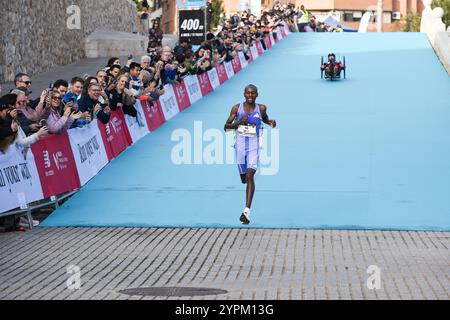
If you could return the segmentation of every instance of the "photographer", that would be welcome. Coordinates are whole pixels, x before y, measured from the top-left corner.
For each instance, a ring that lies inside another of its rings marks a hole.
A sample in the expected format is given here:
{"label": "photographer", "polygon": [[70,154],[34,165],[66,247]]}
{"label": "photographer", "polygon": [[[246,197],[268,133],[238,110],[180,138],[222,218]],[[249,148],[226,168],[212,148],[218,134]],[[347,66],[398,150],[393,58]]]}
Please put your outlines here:
{"label": "photographer", "polygon": [[94,83],[89,85],[88,91],[88,95],[81,97],[78,102],[78,105],[80,112],[89,114],[89,120],[98,118],[103,124],[107,124],[110,119],[110,114],[111,110],[108,105],[108,102],[103,103],[99,100],[102,92],[103,91],[100,85]]}

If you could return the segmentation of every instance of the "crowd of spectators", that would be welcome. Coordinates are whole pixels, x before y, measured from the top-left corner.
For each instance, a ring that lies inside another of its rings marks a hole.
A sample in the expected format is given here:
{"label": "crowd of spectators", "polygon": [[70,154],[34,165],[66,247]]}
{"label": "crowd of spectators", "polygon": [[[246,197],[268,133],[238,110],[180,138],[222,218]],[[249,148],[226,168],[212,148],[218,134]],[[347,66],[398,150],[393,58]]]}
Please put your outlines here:
{"label": "crowd of spectators", "polygon": [[0,98],[0,153],[5,153],[12,144],[26,147],[49,134],[60,134],[71,128],[81,127],[96,119],[105,124],[109,122],[111,111],[121,108],[125,114],[137,118],[137,112],[134,106],[137,98],[151,102],[158,99],[164,92],[164,85],[180,82],[185,76],[204,73],[221,63],[231,61],[241,51],[248,60],[250,47],[259,41],[265,50],[266,44],[264,40],[271,33],[277,38],[277,25],[286,24],[294,31],[297,11],[293,5],[288,4],[283,6],[276,4],[273,8],[264,10],[259,18],[244,11],[242,14],[229,17],[222,16],[219,27],[214,33],[208,33],[206,41],[194,49],[188,39],[182,39],[173,49],[167,46],[162,46],[162,32],[158,20],[155,20],[149,31],[148,55],[143,56],[137,63],[131,55],[126,63],[122,63],[118,57],[113,57],[107,61],[106,65],[93,76],[86,75],[70,79],[70,83],[64,79],[57,80],[41,93],[39,98],[35,100],[31,99],[32,80],[28,74],[20,73],[15,76],[15,89]]}

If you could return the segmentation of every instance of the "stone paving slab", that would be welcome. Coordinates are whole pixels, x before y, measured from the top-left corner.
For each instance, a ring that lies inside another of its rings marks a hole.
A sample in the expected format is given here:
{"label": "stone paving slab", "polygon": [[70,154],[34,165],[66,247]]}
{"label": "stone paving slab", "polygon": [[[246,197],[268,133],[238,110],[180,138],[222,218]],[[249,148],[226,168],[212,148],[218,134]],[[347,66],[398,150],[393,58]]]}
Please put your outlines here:
{"label": "stone paving slab", "polygon": [[[157,287],[186,287],[224,289],[228,294],[194,297],[183,297],[183,299],[280,299],[285,300],[346,299],[450,299],[450,232],[422,232],[311,230],[240,229],[74,228],[37,228],[24,233],[9,233],[0,235],[0,299],[64,300],[87,299],[99,300],[108,299],[118,300],[129,299],[179,299],[176,297],[129,296],[119,292],[124,289]],[[368,268],[371,264],[380,268],[381,289],[369,290],[367,286]],[[71,264],[80,267],[81,290],[69,290],[66,283],[72,275],[66,271]]]}

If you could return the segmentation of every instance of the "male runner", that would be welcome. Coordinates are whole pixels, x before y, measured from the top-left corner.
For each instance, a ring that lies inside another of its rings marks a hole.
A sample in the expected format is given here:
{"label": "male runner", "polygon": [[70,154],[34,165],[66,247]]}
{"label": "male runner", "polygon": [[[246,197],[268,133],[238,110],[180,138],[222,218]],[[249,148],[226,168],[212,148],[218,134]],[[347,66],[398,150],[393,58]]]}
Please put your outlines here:
{"label": "male runner", "polygon": [[267,113],[267,109],[265,105],[255,103],[258,93],[257,87],[253,85],[248,85],[244,92],[245,102],[232,107],[231,113],[225,125],[225,131],[230,130],[236,130],[236,156],[242,183],[247,184],[246,197],[246,206],[240,218],[241,222],[246,225],[250,223],[250,210],[252,203],[255,187],[254,176],[258,168],[259,160],[259,152],[260,148],[259,141],[261,122],[269,125],[274,129],[276,126],[276,120],[269,120]]}

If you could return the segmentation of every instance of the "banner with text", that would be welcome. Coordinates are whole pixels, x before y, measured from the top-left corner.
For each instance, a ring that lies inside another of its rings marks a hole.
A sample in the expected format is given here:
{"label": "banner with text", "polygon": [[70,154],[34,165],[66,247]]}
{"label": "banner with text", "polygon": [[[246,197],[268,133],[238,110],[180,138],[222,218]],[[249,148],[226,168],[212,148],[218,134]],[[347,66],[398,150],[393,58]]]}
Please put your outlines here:
{"label": "banner with text", "polygon": [[167,85],[163,87],[165,92],[159,99],[166,122],[167,121],[171,119],[179,113],[180,111],[178,107],[177,101],[172,85]]}
{"label": "banner with text", "polygon": [[25,209],[28,203],[40,200],[44,198],[38,173],[32,151],[28,148],[24,149],[15,145],[11,145],[6,153],[0,155],[0,212],[5,212],[17,208]]}
{"label": "banner with text", "polygon": [[77,168],[67,132],[61,134],[50,135],[40,140],[31,146],[35,159],[36,166],[38,170],[44,198],[55,196],[80,188],[80,183]]}
{"label": "banner with text", "polygon": [[117,110],[111,112],[110,121],[105,126],[102,122],[98,121],[99,128],[108,157],[109,162],[110,161],[117,156],[122,152],[130,145],[132,144],[132,139],[129,132],[127,127],[122,109],[118,108]]}
{"label": "banner with text", "polygon": [[95,121],[82,128],[79,128],[68,130],[69,139],[72,151],[75,161],[81,186],[85,185],[92,178],[104,167],[108,164],[108,158],[97,122]]}
{"label": "banner with text", "polygon": [[202,93],[199,84],[197,76],[193,75],[191,75],[184,78],[184,82],[186,87],[191,104],[193,104],[202,98]]}

